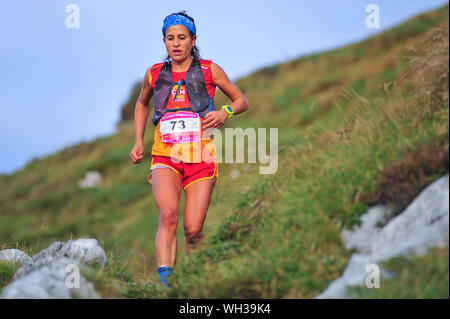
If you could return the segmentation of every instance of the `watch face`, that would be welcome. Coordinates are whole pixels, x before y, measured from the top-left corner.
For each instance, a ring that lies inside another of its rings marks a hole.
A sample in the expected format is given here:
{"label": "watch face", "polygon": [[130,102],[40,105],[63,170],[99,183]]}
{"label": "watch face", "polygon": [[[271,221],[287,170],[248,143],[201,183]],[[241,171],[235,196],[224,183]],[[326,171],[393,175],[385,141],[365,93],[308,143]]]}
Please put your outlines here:
{"label": "watch face", "polygon": [[232,112],[233,112],[233,109],[229,106],[226,107],[227,111]]}

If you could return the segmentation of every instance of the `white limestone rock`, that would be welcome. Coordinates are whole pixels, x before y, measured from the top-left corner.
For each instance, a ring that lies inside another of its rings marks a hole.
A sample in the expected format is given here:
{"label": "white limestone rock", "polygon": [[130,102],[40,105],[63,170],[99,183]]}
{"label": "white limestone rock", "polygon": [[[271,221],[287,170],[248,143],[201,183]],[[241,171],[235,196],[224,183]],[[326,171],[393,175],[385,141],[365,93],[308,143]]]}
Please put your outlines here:
{"label": "white limestone rock", "polygon": [[393,212],[393,208],[386,205],[377,205],[368,209],[367,213],[361,216],[361,225],[352,231],[344,229],[342,233],[345,248],[350,249],[354,249],[360,253],[370,253],[373,239],[378,237],[382,229],[382,228],[377,226],[380,224],[384,224],[386,220]]}
{"label": "white limestone rock", "polygon": [[17,249],[3,249],[5,250],[0,250],[0,261],[4,261],[12,263],[18,263],[23,264],[29,261],[31,261],[31,257],[27,254]]}
{"label": "white limestone rock", "polygon": [[100,173],[96,171],[88,171],[90,172],[86,172],[85,177],[78,182],[80,188],[92,188],[100,185],[102,181],[102,178]]}
{"label": "white limestone rock", "polygon": [[0,299],[69,299],[73,298],[92,299],[96,299],[100,298],[94,288],[93,284],[86,281],[86,280],[78,271],[75,275],[74,267],[80,269],[87,267],[82,265],[79,261],[60,256],[53,259],[51,263],[44,265],[38,269],[28,273],[20,278],[15,280],[3,289]]}
{"label": "white limestone rock", "polygon": [[[394,218],[382,228],[376,227],[377,223],[384,220],[386,212],[386,207],[376,206],[370,209],[367,214],[362,217],[362,225],[354,231],[343,231],[343,237],[346,248],[353,248],[357,251],[351,258],[342,276],[331,283],[324,292],[320,294],[315,298],[348,298],[346,288],[350,286],[364,285],[369,274],[366,270],[367,265],[378,263],[400,255],[406,256],[411,253],[419,255],[426,253],[427,249],[433,247],[447,247],[449,240],[449,174],[434,182],[424,189],[402,213]],[[380,277],[385,278],[391,276],[380,267],[381,272]]]}
{"label": "white limestone rock", "polygon": [[106,264],[107,259],[105,251],[101,247],[96,239],[80,239],[76,240],[70,240],[62,247],[62,251],[66,257],[72,258],[78,260],[83,263],[87,265],[98,265],[102,267]]}
{"label": "white limestone rock", "polygon": [[97,265],[103,267],[106,262],[106,254],[102,248],[101,248],[96,239],[78,239],[76,240],[71,240],[65,243],[61,242],[55,242],[47,248],[34,255],[32,259],[24,264],[21,268],[18,269],[15,275],[16,279],[20,278],[29,273],[51,263],[54,259],[62,256],[76,260],[86,265]]}

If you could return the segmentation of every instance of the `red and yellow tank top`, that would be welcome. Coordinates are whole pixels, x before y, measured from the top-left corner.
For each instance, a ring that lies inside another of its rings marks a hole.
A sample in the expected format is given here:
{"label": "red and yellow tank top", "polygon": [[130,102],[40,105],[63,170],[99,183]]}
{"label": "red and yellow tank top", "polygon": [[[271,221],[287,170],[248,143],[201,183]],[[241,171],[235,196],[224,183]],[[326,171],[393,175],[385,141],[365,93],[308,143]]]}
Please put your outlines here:
{"label": "red and yellow tank top", "polygon": [[[189,163],[196,163],[209,160],[215,160],[215,147],[213,137],[204,138],[202,124],[200,127],[201,141],[188,143],[167,143],[163,142],[160,130],[160,121],[159,121],[154,132],[154,143],[152,147],[152,155],[174,157],[181,161]],[[189,107],[190,105],[186,90],[185,85],[181,85],[176,96],[176,101],[173,100],[179,86],[176,83],[172,88],[170,97],[167,105],[167,109],[173,109]],[[205,81],[207,91],[211,98],[214,98],[216,86],[214,82],[211,70],[211,65],[212,61],[208,60],[200,60],[201,67]],[[159,63],[152,66],[149,81],[153,89],[159,73],[164,63]],[[177,82],[185,78],[187,72],[172,72],[172,81]],[[175,146],[176,148],[172,151]]]}

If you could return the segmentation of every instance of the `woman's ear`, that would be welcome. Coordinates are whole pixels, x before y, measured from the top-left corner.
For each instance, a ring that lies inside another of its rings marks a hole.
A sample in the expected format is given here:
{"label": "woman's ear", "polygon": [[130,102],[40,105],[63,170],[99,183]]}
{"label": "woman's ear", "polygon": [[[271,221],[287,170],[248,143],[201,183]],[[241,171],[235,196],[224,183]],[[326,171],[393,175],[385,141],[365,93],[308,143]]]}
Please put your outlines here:
{"label": "woman's ear", "polygon": [[197,39],[196,35],[193,35],[192,40],[192,46],[195,46],[196,40]]}

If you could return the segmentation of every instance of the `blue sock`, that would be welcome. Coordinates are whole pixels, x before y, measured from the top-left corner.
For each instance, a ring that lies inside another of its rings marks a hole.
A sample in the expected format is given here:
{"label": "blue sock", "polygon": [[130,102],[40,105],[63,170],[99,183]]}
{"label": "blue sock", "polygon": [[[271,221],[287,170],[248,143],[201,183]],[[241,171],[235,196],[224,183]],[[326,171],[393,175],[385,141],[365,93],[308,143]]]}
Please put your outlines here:
{"label": "blue sock", "polygon": [[158,268],[158,272],[160,276],[161,286],[164,288],[170,288],[170,286],[168,284],[168,278],[173,272],[173,268],[171,267],[163,266]]}

